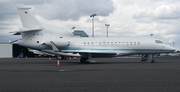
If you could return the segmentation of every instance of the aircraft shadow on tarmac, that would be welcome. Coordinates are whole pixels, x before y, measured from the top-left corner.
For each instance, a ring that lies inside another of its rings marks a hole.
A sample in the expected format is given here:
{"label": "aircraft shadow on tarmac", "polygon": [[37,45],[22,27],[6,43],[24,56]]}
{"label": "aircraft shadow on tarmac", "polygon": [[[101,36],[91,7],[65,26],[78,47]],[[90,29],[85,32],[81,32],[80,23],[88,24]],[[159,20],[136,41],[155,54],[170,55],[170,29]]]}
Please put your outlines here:
{"label": "aircraft shadow on tarmac", "polygon": [[[92,65],[96,64],[94,65],[99,64],[133,64],[131,63],[137,64],[142,63],[142,64],[146,63],[150,63],[150,60],[149,60],[145,62],[141,62],[140,59],[141,58],[112,58],[108,59],[104,58],[99,58],[94,60],[97,62],[93,62],[86,64],[81,64],[79,60],[80,59],[64,60],[59,60],[61,64],[65,65],[63,66],[76,65]],[[32,58],[24,59],[25,58],[17,60],[15,59],[7,59],[9,60],[4,59],[2,63],[1,61],[1,64],[53,64],[53,65],[57,63],[57,59],[52,58],[51,62],[50,60],[49,62],[48,58]],[[171,58],[157,58],[156,63],[162,63],[163,61],[173,59]],[[173,58],[176,59],[178,58]]]}
{"label": "aircraft shadow on tarmac", "polygon": [[74,61],[61,62],[61,64],[70,66],[68,65],[90,65],[103,64],[127,64],[130,63],[128,64],[136,63],[134,64],[145,63],[151,63],[147,61],[148,62],[142,62],[134,60],[136,61],[101,61],[103,60],[94,62],[86,63],[82,63],[75,61]]}

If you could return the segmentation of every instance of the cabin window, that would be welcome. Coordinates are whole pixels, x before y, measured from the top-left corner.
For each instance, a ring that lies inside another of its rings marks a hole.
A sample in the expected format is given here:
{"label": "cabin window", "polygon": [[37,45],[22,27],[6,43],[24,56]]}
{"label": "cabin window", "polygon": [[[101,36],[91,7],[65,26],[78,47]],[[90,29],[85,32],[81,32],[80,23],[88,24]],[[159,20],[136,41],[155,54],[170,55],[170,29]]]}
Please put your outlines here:
{"label": "cabin window", "polygon": [[136,42],[134,42],[134,45],[136,45]]}
{"label": "cabin window", "polygon": [[109,44],[109,42],[107,42],[107,47]]}
{"label": "cabin window", "polygon": [[98,45],[98,42],[95,42],[95,45]]}
{"label": "cabin window", "polygon": [[101,42],[99,42],[99,46],[101,46]]}
{"label": "cabin window", "polygon": [[138,42],[138,45],[140,45],[140,42]]}
{"label": "cabin window", "polygon": [[124,45],[124,42],[122,42],[122,45]]}
{"label": "cabin window", "polygon": [[118,45],[121,45],[121,43],[120,41]]}
{"label": "cabin window", "polygon": [[113,42],[111,42],[112,47],[113,46]]}
{"label": "cabin window", "polygon": [[115,42],[115,45],[117,45],[117,42]]}
{"label": "cabin window", "polygon": [[130,45],[132,45],[132,42],[130,42]]}

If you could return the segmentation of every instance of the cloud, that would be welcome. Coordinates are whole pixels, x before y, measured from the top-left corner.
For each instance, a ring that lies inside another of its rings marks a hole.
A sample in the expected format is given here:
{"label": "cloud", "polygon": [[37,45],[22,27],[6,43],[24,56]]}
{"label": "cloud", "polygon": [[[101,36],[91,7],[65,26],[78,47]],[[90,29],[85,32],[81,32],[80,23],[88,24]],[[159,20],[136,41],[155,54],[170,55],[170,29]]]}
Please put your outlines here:
{"label": "cloud", "polygon": [[150,22],[154,21],[158,19],[159,20],[165,20],[174,19],[178,19],[180,18],[179,14],[180,16],[180,6],[178,5],[172,4],[174,5],[161,5],[152,10],[144,10],[144,11],[139,13],[139,14],[133,16],[133,18],[140,20],[139,22],[144,22],[142,21],[146,22],[148,21]]}
{"label": "cloud", "polygon": [[21,0],[8,0],[4,1],[0,1],[0,11],[1,9],[0,19],[6,19],[10,17],[14,17],[14,15],[17,15],[16,6],[31,6],[35,7],[32,9],[35,10],[35,13],[40,15],[45,18],[48,19],[53,20],[51,19],[67,20],[71,19],[73,20],[77,20],[81,17],[84,16],[88,16],[93,13],[97,13],[99,17],[100,16],[107,16],[111,13],[112,13],[114,9],[113,2],[110,0],[63,0],[65,1],[59,0],[27,0],[29,1]]}
{"label": "cloud", "polygon": [[[44,17],[44,18],[52,20],[58,19],[61,20],[78,20],[80,17],[85,16],[89,16],[94,13],[98,14],[98,16],[107,16],[111,13],[112,13],[114,9],[113,4],[113,2],[109,0],[67,0],[63,2],[59,0],[52,0],[52,1],[48,3],[44,3],[44,5],[41,5],[37,6],[35,11]],[[39,8],[41,9],[38,9]]]}
{"label": "cloud", "polygon": [[18,13],[17,12],[15,8],[12,8],[12,4],[10,3],[2,2],[4,3],[0,3],[0,12],[1,10],[0,15],[0,21],[3,21],[7,19],[15,18],[17,16],[14,16]]}
{"label": "cloud", "polygon": [[49,29],[56,31],[71,31],[71,29],[74,25],[77,29],[82,29],[91,36],[92,32],[92,18],[89,17],[91,14],[96,13],[99,15],[94,18],[94,21],[95,36],[106,36],[106,29],[105,24],[110,24],[109,28],[109,36],[129,36],[127,37],[134,36],[143,36],[150,37],[150,33],[155,35],[153,37],[161,39],[166,43],[170,43],[174,42],[180,47],[179,39],[180,33],[179,29],[180,29],[179,23],[180,24],[180,0],[145,0],[147,1],[141,0],[27,0],[0,0],[0,32],[4,35],[8,35],[10,31],[18,30],[18,28],[22,27],[16,8],[16,6],[32,6],[32,11],[42,24]]}
{"label": "cloud", "polygon": [[136,13],[133,17],[139,25],[138,30],[150,30],[151,32],[163,35],[173,34],[177,34],[175,35],[178,36],[180,35],[176,35],[180,33],[178,30],[179,30],[180,16],[179,18],[180,14],[180,10],[179,3],[174,3],[172,4],[167,5],[163,4],[159,5],[155,7],[153,8],[155,9],[149,9],[151,10],[146,9],[142,11],[137,14]]}
{"label": "cloud", "polygon": [[180,18],[179,14],[180,16],[180,9],[179,5],[161,5],[155,9],[154,14],[157,19],[179,19]]}

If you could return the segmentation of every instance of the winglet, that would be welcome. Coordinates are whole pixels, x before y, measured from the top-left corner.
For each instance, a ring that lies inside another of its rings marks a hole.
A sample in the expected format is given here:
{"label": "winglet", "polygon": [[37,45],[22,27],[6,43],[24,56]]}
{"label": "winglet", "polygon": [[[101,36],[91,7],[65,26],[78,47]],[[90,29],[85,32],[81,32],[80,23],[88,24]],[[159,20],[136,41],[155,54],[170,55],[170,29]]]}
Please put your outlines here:
{"label": "winglet", "polygon": [[50,41],[50,43],[52,47],[55,52],[60,52],[60,51],[54,43],[53,41]]}

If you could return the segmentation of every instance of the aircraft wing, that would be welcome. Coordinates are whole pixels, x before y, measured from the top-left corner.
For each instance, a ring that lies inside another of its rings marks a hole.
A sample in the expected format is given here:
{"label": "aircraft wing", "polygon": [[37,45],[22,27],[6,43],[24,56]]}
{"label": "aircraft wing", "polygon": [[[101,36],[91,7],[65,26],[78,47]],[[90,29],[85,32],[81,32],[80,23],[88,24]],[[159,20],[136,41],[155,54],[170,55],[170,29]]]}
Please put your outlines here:
{"label": "aircraft wing", "polygon": [[60,50],[63,52],[69,52],[82,53],[114,53],[116,52],[106,51],[94,50]]}
{"label": "aircraft wing", "polygon": [[58,55],[65,56],[80,57],[81,56],[77,53],[66,53],[60,52],[56,52],[53,50],[43,50],[43,52],[45,52]]}
{"label": "aircraft wing", "polygon": [[97,56],[119,56],[128,55],[132,54],[131,51],[119,51],[121,52],[117,51],[119,52],[115,51],[111,51],[105,50],[106,51],[96,50],[67,50],[69,51],[65,50],[67,51],[60,50],[63,52],[72,52],[70,53],[74,52],[72,53],[86,54],[91,54]]}

